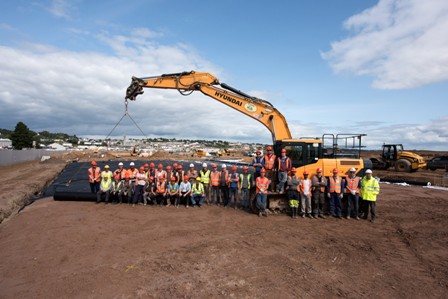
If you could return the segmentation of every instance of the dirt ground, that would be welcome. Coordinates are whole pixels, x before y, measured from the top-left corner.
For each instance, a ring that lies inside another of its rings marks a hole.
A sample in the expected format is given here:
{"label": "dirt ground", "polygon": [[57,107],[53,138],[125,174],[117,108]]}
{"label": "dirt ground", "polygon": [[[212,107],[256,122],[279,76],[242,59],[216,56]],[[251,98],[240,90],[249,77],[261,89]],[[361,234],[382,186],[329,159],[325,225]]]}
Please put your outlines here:
{"label": "dirt ground", "polygon": [[[428,298],[448,298],[448,191],[381,184],[381,193],[377,202],[378,219],[375,224],[365,221],[330,219],[291,219],[285,215],[261,217],[238,210],[207,206],[202,209],[94,204],[89,202],[58,202],[48,198],[39,200],[28,206],[18,214],[14,212],[0,227],[0,298],[216,298],[220,297],[243,298],[312,298],[319,297]],[[52,161],[24,163],[0,172],[0,178],[9,189],[1,195],[0,204],[35,192],[24,183],[30,178],[35,184],[49,181],[52,175],[60,171],[68,160],[78,158],[65,156]]]}

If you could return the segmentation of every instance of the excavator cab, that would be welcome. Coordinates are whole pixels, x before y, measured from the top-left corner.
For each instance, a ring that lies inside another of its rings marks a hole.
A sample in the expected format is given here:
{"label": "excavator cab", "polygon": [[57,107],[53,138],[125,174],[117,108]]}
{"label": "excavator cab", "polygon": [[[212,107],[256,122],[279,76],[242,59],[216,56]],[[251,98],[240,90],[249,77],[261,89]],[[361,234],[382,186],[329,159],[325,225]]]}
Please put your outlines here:
{"label": "excavator cab", "polygon": [[308,165],[317,163],[318,160],[322,158],[322,145],[321,141],[317,140],[284,140],[278,141],[274,144],[274,151],[277,157],[281,157],[281,150],[285,147],[287,156],[291,159],[292,165],[293,167],[297,168]]}

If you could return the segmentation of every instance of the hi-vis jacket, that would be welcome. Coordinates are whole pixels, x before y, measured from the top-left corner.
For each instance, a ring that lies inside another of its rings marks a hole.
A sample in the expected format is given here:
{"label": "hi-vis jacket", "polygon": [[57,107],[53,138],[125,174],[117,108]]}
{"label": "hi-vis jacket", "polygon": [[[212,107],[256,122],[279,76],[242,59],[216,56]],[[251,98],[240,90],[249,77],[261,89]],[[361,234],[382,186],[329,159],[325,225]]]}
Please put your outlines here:
{"label": "hi-vis jacket", "polygon": [[368,180],[364,176],[361,183],[361,196],[363,200],[371,201],[375,201],[380,189],[378,181],[374,178],[373,177]]}
{"label": "hi-vis jacket", "polygon": [[103,171],[101,174],[101,180],[100,189],[103,191],[107,191],[112,189],[112,179],[113,175],[111,171]]}

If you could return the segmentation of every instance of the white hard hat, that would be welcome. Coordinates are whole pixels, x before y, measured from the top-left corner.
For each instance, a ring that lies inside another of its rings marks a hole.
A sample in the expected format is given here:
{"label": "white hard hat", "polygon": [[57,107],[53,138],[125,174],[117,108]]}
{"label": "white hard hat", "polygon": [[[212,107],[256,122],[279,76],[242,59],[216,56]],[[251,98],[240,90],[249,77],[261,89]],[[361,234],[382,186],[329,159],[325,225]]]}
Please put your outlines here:
{"label": "white hard hat", "polygon": [[121,162],[120,161],[118,165],[120,166],[123,166],[123,163]]}
{"label": "white hard hat", "polygon": [[135,164],[136,163],[132,162],[131,161],[130,166],[135,166]]}
{"label": "white hard hat", "polygon": [[226,168],[226,164],[222,164],[222,168]]}
{"label": "white hard hat", "polygon": [[368,169],[364,172],[367,174],[372,174],[372,170]]}
{"label": "white hard hat", "polygon": [[207,163],[204,162],[202,165],[202,167],[207,167]]}
{"label": "white hard hat", "polygon": [[191,163],[189,166],[190,167],[194,167],[194,164]]}
{"label": "white hard hat", "polygon": [[354,168],[350,168],[350,170],[348,171],[352,172],[356,172],[356,169]]}

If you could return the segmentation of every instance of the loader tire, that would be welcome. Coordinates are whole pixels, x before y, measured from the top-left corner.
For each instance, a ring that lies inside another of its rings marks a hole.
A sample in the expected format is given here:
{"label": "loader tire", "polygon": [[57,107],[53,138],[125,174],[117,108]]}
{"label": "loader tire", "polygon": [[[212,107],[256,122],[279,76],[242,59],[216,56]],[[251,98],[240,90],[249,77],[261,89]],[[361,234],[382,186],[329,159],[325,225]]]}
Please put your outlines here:
{"label": "loader tire", "polygon": [[398,172],[411,172],[411,163],[407,160],[403,159],[399,159],[401,160],[396,161],[395,166],[395,170]]}

